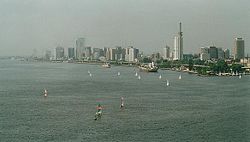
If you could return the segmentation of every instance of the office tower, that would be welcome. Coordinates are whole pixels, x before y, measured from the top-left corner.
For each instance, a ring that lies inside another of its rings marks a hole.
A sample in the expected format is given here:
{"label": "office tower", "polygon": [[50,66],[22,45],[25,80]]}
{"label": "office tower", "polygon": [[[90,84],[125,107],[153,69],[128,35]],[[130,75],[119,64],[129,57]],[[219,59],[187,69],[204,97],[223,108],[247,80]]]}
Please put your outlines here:
{"label": "office tower", "polygon": [[223,52],[222,48],[217,48],[218,52],[218,59],[224,59],[224,50]]}
{"label": "office tower", "polygon": [[87,58],[91,58],[91,54],[92,56],[91,52],[92,53],[91,47],[86,47],[85,50],[85,57]]}
{"label": "office tower", "polygon": [[163,59],[169,59],[170,57],[170,48],[171,47],[167,46],[163,48],[163,57],[162,55]]}
{"label": "office tower", "polygon": [[99,48],[93,48],[93,58],[94,60],[98,60],[101,55],[101,49]]}
{"label": "office tower", "polygon": [[59,46],[57,47],[56,48],[56,60],[63,60],[64,56],[64,48],[60,46]]}
{"label": "office tower", "polygon": [[214,46],[210,46],[209,49],[210,59],[218,59],[218,49]]}
{"label": "office tower", "polygon": [[243,59],[245,57],[244,52],[244,40],[241,38],[235,38],[234,45],[234,59]]}
{"label": "office tower", "polygon": [[173,60],[182,60],[183,58],[183,32],[181,30],[181,23],[179,23],[180,29],[180,30],[177,36],[175,36],[174,41],[174,56]]}
{"label": "office tower", "polygon": [[68,58],[71,59],[75,59],[75,49],[73,48],[68,48]]}
{"label": "office tower", "polygon": [[84,56],[85,41],[85,39],[83,38],[78,38],[76,41],[76,57],[78,60],[82,60]]}
{"label": "office tower", "polygon": [[224,52],[224,57],[225,59],[229,59],[230,57],[230,53],[229,49],[225,49]]}
{"label": "office tower", "polygon": [[46,60],[50,60],[52,56],[52,52],[50,50],[46,50],[45,57]]}
{"label": "office tower", "polygon": [[209,60],[210,59],[209,48],[207,47],[201,47],[200,50],[200,60]]}

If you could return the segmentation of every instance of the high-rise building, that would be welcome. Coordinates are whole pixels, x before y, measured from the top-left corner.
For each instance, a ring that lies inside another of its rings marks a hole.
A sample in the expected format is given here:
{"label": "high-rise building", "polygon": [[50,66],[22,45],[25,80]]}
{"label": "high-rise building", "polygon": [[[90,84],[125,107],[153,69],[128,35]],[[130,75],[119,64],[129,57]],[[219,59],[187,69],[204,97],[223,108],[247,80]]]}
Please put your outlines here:
{"label": "high-rise building", "polygon": [[71,59],[75,59],[75,49],[73,48],[68,48],[68,58]]}
{"label": "high-rise building", "polygon": [[180,31],[179,31],[177,36],[175,36],[174,41],[174,56],[173,60],[182,60],[183,58],[183,32],[181,30],[181,23],[179,23],[180,29]]}
{"label": "high-rise building", "polygon": [[213,46],[211,46],[210,45],[209,50],[210,59],[218,59],[218,51],[217,47]]}
{"label": "high-rise building", "polygon": [[244,40],[241,38],[235,38],[234,45],[234,59],[243,59],[245,57],[244,52]]}
{"label": "high-rise building", "polygon": [[45,57],[46,60],[50,60],[52,58],[52,54],[51,50],[46,50]]}
{"label": "high-rise building", "polygon": [[200,60],[209,60],[210,59],[209,48],[207,47],[201,47],[200,54]]}
{"label": "high-rise building", "polygon": [[85,39],[83,38],[78,38],[76,41],[76,57],[78,60],[82,60],[84,56],[85,41]]}
{"label": "high-rise building", "polygon": [[56,60],[63,60],[64,56],[64,48],[60,46],[59,46],[57,47],[56,48]]}
{"label": "high-rise building", "polygon": [[224,50],[223,52],[222,48],[217,48],[218,52],[218,59],[224,59]]}
{"label": "high-rise building", "polygon": [[93,48],[93,58],[94,60],[98,60],[101,55],[101,51],[103,51],[99,48]]}
{"label": "high-rise building", "polygon": [[170,57],[170,48],[171,47],[167,46],[163,48],[163,59],[169,59]]}
{"label": "high-rise building", "polygon": [[85,57],[90,58],[91,58],[91,57],[92,53],[91,55],[92,51],[90,46],[89,46],[85,48]]}
{"label": "high-rise building", "polygon": [[225,59],[229,59],[230,57],[230,53],[229,49],[225,49],[224,52],[224,57]]}

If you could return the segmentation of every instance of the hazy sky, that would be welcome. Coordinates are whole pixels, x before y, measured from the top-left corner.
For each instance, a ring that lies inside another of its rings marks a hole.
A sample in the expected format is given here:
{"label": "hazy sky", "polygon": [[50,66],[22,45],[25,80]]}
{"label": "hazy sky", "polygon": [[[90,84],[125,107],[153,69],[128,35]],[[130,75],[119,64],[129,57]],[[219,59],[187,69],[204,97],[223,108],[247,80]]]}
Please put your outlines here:
{"label": "hazy sky", "polygon": [[166,44],[173,48],[174,37],[178,31],[178,24],[181,20],[183,24],[184,46],[184,53],[194,53],[199,52],[199,47],[213,45],[219,47],[232,49],[233,45],[233,41],[235,37],[242,37],[245,41],[246,52],[250,53],[250,0],[0,0],[0,55],[31,55],[34,49],[41,53],[48,49],[52,49],[59,45],[66,47],[74,47],[76,38],[81,37],[86,38],[86,45],[99,48],[108,47],[113,47],[119,45],[124,47],[131,46],[138,48],[146,53],[161,51]]}

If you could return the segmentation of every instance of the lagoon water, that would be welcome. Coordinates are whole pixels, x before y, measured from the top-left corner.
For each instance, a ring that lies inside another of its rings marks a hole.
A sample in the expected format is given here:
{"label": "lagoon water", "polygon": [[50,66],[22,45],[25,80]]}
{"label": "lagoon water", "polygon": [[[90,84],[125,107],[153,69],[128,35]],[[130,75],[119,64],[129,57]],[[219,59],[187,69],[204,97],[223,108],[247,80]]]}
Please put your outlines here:
{"label": "lagoon water", "polygon": [[[140,81],[135,75],[137,68],[120,66],[112,66],[112,68],[103,68],[99,65],[59,63],[42,63],[26,62],[6,60],[0,60],[0,142],[55,141],[55,142],[72,141],[105,141],[109,142],[114,141],[144,141],[165,141],[186,141],[195,142],[208,141],[212,142],[219,141],[233,141],[241,142],[250,141],[250,76],[244,76],[240,79],[237,77],[201,77],[184,73],[162,70],[157,73],[152,73],[138,72],[141,77]],[[94,116],[98,102],[103,105],[103,117],[99,120],[95,121]],[[125,109],[120,110],[120,97],[125,97]],[[48,97],[44,99],[43,94],[44,88],[48,89]],[[166,79],[169,80],[170,86],[166,86]],[[88,76],[88,71],[92,73],[92,77]],[[181,73],[182,79],[177,79]],[[116,76],[119,71],[121,76]],[[161,73],[162,79],[158,79]]]}

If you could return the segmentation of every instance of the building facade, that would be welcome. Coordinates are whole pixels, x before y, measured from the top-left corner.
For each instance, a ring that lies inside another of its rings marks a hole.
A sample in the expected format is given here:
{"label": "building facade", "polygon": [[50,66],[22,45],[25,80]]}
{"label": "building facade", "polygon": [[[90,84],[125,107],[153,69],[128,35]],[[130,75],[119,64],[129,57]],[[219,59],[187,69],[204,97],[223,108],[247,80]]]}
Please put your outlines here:
{"label": "building facade", "polygon": [[234,43],[234,59],[242,59],[245,57],[244,53],[245,55],[244,50],[244,40],[241,38],[235,38]]}
{"label": "building facade", "polygon": [[174,41],[174,55],[173,60],[182,60],[183,58],[183,34],[181,30],[181,23],[179,24],[180,26],[180,30],[177,36],[175,36]]}
{"label": "building facade", "polygon": [[84,55],[85,43],[85,39],[83,38],[78,38],[76,41],[76,59],[81,60],[83,59]]}

